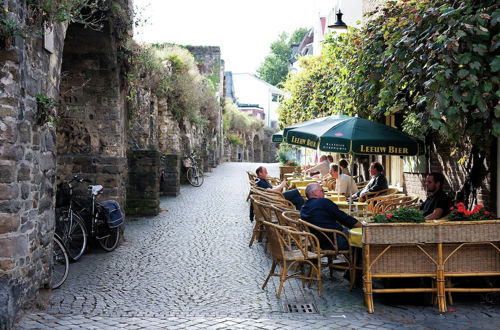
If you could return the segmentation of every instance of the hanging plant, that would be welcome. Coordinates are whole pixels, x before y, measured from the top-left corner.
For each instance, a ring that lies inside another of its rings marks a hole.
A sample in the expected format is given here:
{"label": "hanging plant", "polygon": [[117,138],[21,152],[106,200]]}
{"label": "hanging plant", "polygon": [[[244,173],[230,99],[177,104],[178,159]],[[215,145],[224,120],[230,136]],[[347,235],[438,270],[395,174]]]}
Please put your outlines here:
{"label": "hanging plant", "polygon": [[50,98],[43,94],[36,94],[37,107],[36,118],[38,125],[43,125],[46,123],[56,123],[56,109],[58,105],[54,100]]}

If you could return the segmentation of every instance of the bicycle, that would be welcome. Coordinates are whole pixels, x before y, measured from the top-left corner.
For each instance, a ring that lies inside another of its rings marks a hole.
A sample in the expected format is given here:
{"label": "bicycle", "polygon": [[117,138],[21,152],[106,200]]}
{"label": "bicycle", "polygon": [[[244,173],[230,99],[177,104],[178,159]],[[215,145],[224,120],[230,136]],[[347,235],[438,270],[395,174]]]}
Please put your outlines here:
{"label": "bicycle", "polygon": [[52,254],[51,275],[49,286],[52,289],[56,289],[60,287],[65,281],[68,275],[69,267],[69,259],[68,254],[65,247],[60,238],[56,233],[54,233]]}
{"label": "bicycle", "polygon": [[[59,208],[56,212],[56,233],[58,233],[59,237],[66,248],[69,256],[72,261],[77,261],[85,252],[87,245],[87,239],[88,235],[84,221],[79,214],[73,211],[73,206],[75,202],[73,195],[73,182],[83,183],[85,180],[75,175],[73,178],[65,183],[69,189],[66,196],[61,193],[58,196],[58,202],[64,204],[69,204],[68,209]],[[64,198],[64,202],[60,200]]]}
{"label": "bicycle", "polygon": [[187,170],[186,176],[188,181],[192,186],[199,187],[203,184],[204,180],[204,174],[202,170],[198,167],[198,164],[195,158],[196,154],[195,156],[194,150],[189,156],[187,156],[183,159],[183,163]]}
{"label": "bicycle", "polygon": [[[103,192],[103,187],[100,185],[89,185],[87,189],[90,198],[86,198],[83,200],[79,200],[73,197],[72,187],[71,183],[75,181],[80,183],[89,181],[75,175],[68,183],[70,196],[69,208],[67,211],[66,221],[61,222],[67,224],[62,230],[65,237],[67,236],[68,245],[73,246],[75,251],[74,255],[79,258],[86,248],[88,233],[97,240],[100,246],[106,251],[111,252],[118,246],[120,238],[120,230],[119,226],[123,223],[123,218],[118,203],[111,201],[97,202],[97,196]],[[82,224],[85,231],[85,235],[74,235],[70,229],[72,221],[79,225]],[[118,218],[110,219],[110,212],[113,216],[118,215]]]}

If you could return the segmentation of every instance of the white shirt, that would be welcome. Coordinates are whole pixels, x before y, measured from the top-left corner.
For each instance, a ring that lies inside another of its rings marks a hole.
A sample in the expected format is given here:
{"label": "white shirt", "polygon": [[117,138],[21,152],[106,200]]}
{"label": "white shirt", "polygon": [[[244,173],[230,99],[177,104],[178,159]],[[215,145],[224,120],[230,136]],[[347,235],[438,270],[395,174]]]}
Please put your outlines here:
{"label": "white shirt", "polygon": [[319,171],[322,177],[328,174],[330,169],[330,168],[328,160],[326,160],[322,162],[311,168],[306,171],[310,173],[313,172],[315,172]]}
{"label": "white shirt", "polygon": [[336,181],[336,191],[337,191],[344,194],[349,197],[358,192],[357,186],[354,180],[351,176],[344,174],[340,174],[337,180]]}

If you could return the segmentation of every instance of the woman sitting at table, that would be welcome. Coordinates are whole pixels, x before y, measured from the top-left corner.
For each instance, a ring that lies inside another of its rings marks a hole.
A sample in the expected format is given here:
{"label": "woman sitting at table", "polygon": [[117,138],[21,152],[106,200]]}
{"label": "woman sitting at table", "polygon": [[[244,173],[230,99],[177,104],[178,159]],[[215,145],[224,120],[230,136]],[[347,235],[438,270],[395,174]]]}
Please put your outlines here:
{"label": "woman sitting at table", "polygon": [[[346,235],[350,235],[348,229],[342,227],[342,225],[348,228],[362,227],[362,224],[354,218],[341,211],[335,203],[328,199],[324,198],[324,193],[322,187],[317,183],[311,183],[307,185],[305,192],[307,200],[301,210],[301,219],[322,228],[332,229],[344,232]],[[323,249],[331,249],[329,241],[322,235],[316,235],[316,236],[320,242],[320,247]],[[343,236],[337,235],[338,248],[342,250],[348,248],[349,244]]]}

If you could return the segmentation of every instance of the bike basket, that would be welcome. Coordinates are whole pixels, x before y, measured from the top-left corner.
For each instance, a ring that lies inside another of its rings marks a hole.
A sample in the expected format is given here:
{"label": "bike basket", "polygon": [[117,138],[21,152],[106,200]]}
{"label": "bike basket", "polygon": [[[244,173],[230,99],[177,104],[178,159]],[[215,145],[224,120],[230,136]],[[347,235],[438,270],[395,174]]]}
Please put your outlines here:
{"label": "bike basket", "polygon": [[191,158],[187,158],[189,157],[185,158],[181,161],[183,161],[183,166],[187,168],[192,167],[192,162]]}
{"label": "bike basket", "polygon": [[110,200],[97,203],[102,206],[100,212],[100,217],[104,219],[110,228],[115,228],[119,226],[124,222],[124,218],[119,205],[116,201]]}

